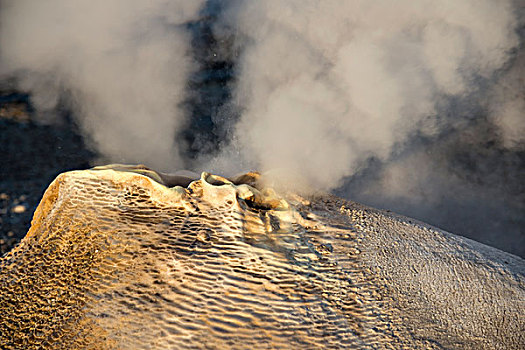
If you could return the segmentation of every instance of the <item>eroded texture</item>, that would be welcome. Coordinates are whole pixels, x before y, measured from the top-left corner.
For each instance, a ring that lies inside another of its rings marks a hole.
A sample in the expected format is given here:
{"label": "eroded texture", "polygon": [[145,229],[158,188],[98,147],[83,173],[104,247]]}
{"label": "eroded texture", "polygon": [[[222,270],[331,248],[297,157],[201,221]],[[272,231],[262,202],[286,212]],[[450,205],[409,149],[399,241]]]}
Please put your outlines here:
{"label": "eroded texture", "polygon": [[[0,260],[0,347],[4,349],[72,349],[172,349],[369,348],[515,348],[523,342],[524,266],[522,259],[417,224],[332,197],[313,197],[311,203],[290,193],[285,201],[270,190],[258,191],[248,185],[205,174],[187,187],[166,188],[155,175],[103,168],[62,174],[51,184],[37,210],[30,230],[20,245]],[[242,181],[253,184],[253,177]]]}

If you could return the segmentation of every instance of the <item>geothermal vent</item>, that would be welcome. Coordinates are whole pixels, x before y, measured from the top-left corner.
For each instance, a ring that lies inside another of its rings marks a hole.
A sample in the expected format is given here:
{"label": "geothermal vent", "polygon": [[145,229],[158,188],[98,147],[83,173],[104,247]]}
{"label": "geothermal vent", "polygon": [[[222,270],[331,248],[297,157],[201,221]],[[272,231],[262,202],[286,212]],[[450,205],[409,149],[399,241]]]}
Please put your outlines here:
{"label": "geothermal vent", "polygon": [[520,258],[405,218],[365,207],[329,195],[317,195],[306,199],[291,193],[278,194],[263,186],[257,174],[251,173],[230,180],[204,172],[199,180],[187,174],[164,175],[145,168],[118,165],[64,173],[49,186],[34,216],[31,228],[21,243],[0,260],[0,349],[259,349],[414,348],[517,349],[525,343],[525,262]]}

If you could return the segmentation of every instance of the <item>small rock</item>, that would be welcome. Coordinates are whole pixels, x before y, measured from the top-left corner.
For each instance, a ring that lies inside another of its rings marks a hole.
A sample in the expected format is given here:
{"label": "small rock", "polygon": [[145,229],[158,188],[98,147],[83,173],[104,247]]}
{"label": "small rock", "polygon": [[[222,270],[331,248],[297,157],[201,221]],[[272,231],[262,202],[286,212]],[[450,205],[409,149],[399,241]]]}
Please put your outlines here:
{"label": "small rock", "polygon": [[17,205],[15,206],[10,210],[14,213],[19,214],[26,212],[24,211],[26,211],[26,207],[23,205]]}

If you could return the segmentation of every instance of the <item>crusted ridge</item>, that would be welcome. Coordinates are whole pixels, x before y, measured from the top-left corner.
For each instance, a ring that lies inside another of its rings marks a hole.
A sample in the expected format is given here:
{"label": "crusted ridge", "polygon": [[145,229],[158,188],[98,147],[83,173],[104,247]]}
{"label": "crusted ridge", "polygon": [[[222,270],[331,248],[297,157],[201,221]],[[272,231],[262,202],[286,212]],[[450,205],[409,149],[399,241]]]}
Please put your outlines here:
{"label": "crusted ridge", "polygon": [[243,349],[427,348],[432,349],[455,348],[516,348],[524,342],[522,330],[525,318],[519,311],[525,307],[525,263],[522,259],[419,223],[327,195],[319,195],[306,199],[294,193],[281,194],[263,186],[258,173],[249,173],[230,179],[208,173],[162,174],[142,166],[113,165],[61,174],[50,185],[35,213],[30,231],[18,246],[0,260],[0,349],[201,349],[220,348]]}
{"label": "crusted ridge", "polygon": [[254,175],[244,176],[251,184],[204,172],[185,187],[178,185],[167,187],[158,173],[139,167],[106,167],[62,174],[50,185],[35,214],[31,229],[20,245],[0,261],[0,308],[4,316],[0,322],[0,343],[4,349],[27,348],[199,348],[335,348],[352,344],[364,344],[375,337],[365,325],[373,305],[363,303],[351,289],[350,265],[336,257],[321,228],[273,190],[255,187]]}

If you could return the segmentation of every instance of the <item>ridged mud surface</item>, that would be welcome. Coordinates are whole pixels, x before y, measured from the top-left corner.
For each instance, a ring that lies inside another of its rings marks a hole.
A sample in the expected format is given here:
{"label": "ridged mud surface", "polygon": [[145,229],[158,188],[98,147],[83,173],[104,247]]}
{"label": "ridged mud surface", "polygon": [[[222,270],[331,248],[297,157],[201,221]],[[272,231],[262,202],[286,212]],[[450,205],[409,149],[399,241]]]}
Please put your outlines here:
{"label": "ridged mud surface", "polygon": [[306,199],[289,193],[283,198],[273,192],[206,174],[186,187],[177,186],[169,188],[147,176],[133,172],[102,169],[64,173],[50,185],[35,214],[31,228],[21,244],[0,260],[0,348],[5,349],[203,349],[436,348],[514,348],[523,342],[525,286],[523,259],[414,223],[329,196]]}

